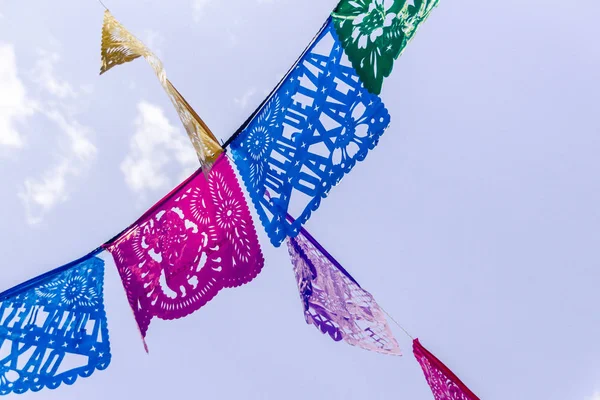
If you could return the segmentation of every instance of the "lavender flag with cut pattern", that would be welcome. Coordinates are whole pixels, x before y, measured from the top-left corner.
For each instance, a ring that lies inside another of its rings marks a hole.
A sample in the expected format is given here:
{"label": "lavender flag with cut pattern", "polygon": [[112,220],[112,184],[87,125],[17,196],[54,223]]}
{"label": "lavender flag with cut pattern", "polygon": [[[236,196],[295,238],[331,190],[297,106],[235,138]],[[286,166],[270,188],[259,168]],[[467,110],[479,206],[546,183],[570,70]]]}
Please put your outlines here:
{"label": "lavender flag with cut pattern", "polygon": [[343,340],[350,344],[361,348],[386,354],[400,355],[400,349],[386,320],[383,312],[370,293],[364,290],[328,252],[303,228],[296,238],[288,238],[288,249],[292,261],[301,299],[303,303],[305,318],[308,324],[314,324],[322,333],[327,334],[335,341]]}

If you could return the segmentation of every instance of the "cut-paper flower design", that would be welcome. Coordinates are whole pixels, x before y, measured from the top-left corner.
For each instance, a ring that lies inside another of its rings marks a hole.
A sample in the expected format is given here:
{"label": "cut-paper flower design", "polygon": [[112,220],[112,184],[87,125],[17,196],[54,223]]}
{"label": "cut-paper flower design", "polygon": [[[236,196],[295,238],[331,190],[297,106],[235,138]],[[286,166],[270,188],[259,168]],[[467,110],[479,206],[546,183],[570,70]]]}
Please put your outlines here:
{"label": "cut-paper flower design", "polygon": [[[279,246],[287,236],[295,236],[329,192],[360,161],[364,160],[370,150],[374,148],[390,122],[389,114],[379,98],[369,93],[361,84],[359,79],[344,53],[331,21],[329,21],[316,40],[266,103],[249,122],[231,145],[233,155],[242,177],[268,235],[275,246]],[[285,219],[288,213],[297,219],[292,223]]]}
{"label": "cut-paper flower design", "polygon": [[25,393],[29,390],[38,391],[44,388],[55,389],[64,383],[71,385],[80,377],[89,377],[96,370],[105,370],[110,363],[111,358],[107,324],[103,301],[104,262],[98,258],[90,255],[70,265],[63,267],[24,284],[22,289],[16,288],[15,293],[0,299],[0,348],[6,350],[0,357],[0,395]]}
{"label": "cut-paper flower design", "polygon": [[61,290],[61,302],[69,307],[74,304],[85,305],[97,304],[98,297],[92,287],[88,287],[87,280],[81,276],[76,276],[65,281]]}
{"label": "cut-paper flower design", "polygon": [[384,78],[389,76],[393,68],[393,63],[400,55],[416,31],[417,27],[427,18],[439,0],[342,0],[332,15],[340,39],[349,58],[368,91],[376,94],[380,93]]}
{"label": "cut-paper flower design", "polygon": [[221,156],[211,169],[208,179],[199,171],[173,192],[171,196],[158,204],[139,221],[107,247],[114,256],[128,298],[141,332],[145,336],[152,318],[171,319],[181,318],[199,309],[214,297],[221,289],[239,286],[252,280],[262,269],[264,262],[250,213],[234,172],[226,156]]}

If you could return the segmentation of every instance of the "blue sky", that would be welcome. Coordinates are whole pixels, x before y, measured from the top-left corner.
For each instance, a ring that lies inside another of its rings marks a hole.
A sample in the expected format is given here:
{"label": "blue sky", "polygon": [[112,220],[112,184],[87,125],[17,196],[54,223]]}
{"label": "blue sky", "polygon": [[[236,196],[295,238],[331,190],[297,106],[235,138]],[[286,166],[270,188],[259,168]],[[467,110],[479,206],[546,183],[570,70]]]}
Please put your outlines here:
{"label": "blue sky", "polygon": [[[309,222],[308,229],[405,328],[451,367],[481,398],[490,399],[600,400],[600,338],[598,241],[600,237],[600,123],[597,116],[600,96],[599,2],[590,0],[569,4],[555,0],[520,2],[442,1],[401,58],[381,94],[393,121],[377,148],[336,188]],[[95,1],[0,1],[0,218],[3,265],[0,291],[85,254],[129,224],[196,167],[195,157],[184,131],[150,68],[141,59],[99,77],[102,7]],[[108,256],[105,295],[113,355],[111,367],[71,386],[21,397],[66,400],[120,398],[301,399],[432,398],[404,335],[395,330],[405,355],[401,359],[373,354],[329,340],[305,324],[286,248],[274,249],[258,227],[267,265],[251,285],[223,292],[205,308],[186,319],[172,322],[153,321],[147,338],[151,355],[146,356],[114,265]],[[159,54],[173,82],[220,139],[227,139],[261,101],[298,56],[336,4],[336,0],[198,0],[156,1],[106,0],[114,15]]]}

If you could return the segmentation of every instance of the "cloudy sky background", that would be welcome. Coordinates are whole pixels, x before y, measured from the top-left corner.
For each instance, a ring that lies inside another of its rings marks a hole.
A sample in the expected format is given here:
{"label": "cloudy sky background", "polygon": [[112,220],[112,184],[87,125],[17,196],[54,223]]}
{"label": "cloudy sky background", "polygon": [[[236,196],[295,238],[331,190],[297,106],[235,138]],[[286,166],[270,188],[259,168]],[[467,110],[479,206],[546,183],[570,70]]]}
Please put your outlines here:
{"label": "cloudy sky background", "polygon": [[[377,148],[336,188],[309,222],[309,231],[415,336],[451,367],[482,399],[600,400],[600,332],[599,295],[600,183],[600,57],[597,1],[441,1],[386,81],[382,95],[393,121]],[[141,59],[99,77],[102,8],[95,0],[33,1],[0,0],[0,239],[3,258],[0,291],[81,256],[119,232],[196,168],[196,158],[176,115],[149,67]],[[107,255],[105,299],[114,358],[109,369],[58,390],[24,395],[23,399],[189,398],[240,399],[428,399],[433,398],[411,353],[410,341],[396,329],[405,357],[387,357],[332,342],[305,324],[286,248],[274,249],[260,232],[267,265],[261,275],[248,286],[223,292],[198,313],[176,322],[153,321],[148,336],[149,356],[145,354],[114,265]],[[226,140],[270,91],[308,43],[336,4],[336,0],[204,0],[160,2],[153,0],[105,0],[115,16],[162,56],[170,78],[220,139]]]}

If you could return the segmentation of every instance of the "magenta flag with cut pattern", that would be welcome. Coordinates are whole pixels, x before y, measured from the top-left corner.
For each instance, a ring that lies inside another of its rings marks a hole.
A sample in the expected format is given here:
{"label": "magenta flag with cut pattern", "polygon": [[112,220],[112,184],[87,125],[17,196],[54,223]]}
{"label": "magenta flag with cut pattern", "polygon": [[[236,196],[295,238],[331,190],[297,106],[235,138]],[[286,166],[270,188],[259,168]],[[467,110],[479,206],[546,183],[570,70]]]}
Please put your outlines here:
{"label": "magenta flag with cut pattern", "polygon": [[264,261],[250,212],[234,171],[227,158],[222,155],[213,166],[208,178],[199,170],[157,204],[122,234],[104,246],[112,253],[141,333],[145,337],[152,317],[168,320],[185,317],[205,305],[222,289],[235,287],[249,282],[258,275],[264,265]]}
{"label": "magenta flag with cut pattern", "polygon": [[418,339],[413,340],[413,349],[414,355],[422,368],[426,379],[433,393],[435,400],[480,400],[455,374],[430,352],[422,346]]}

